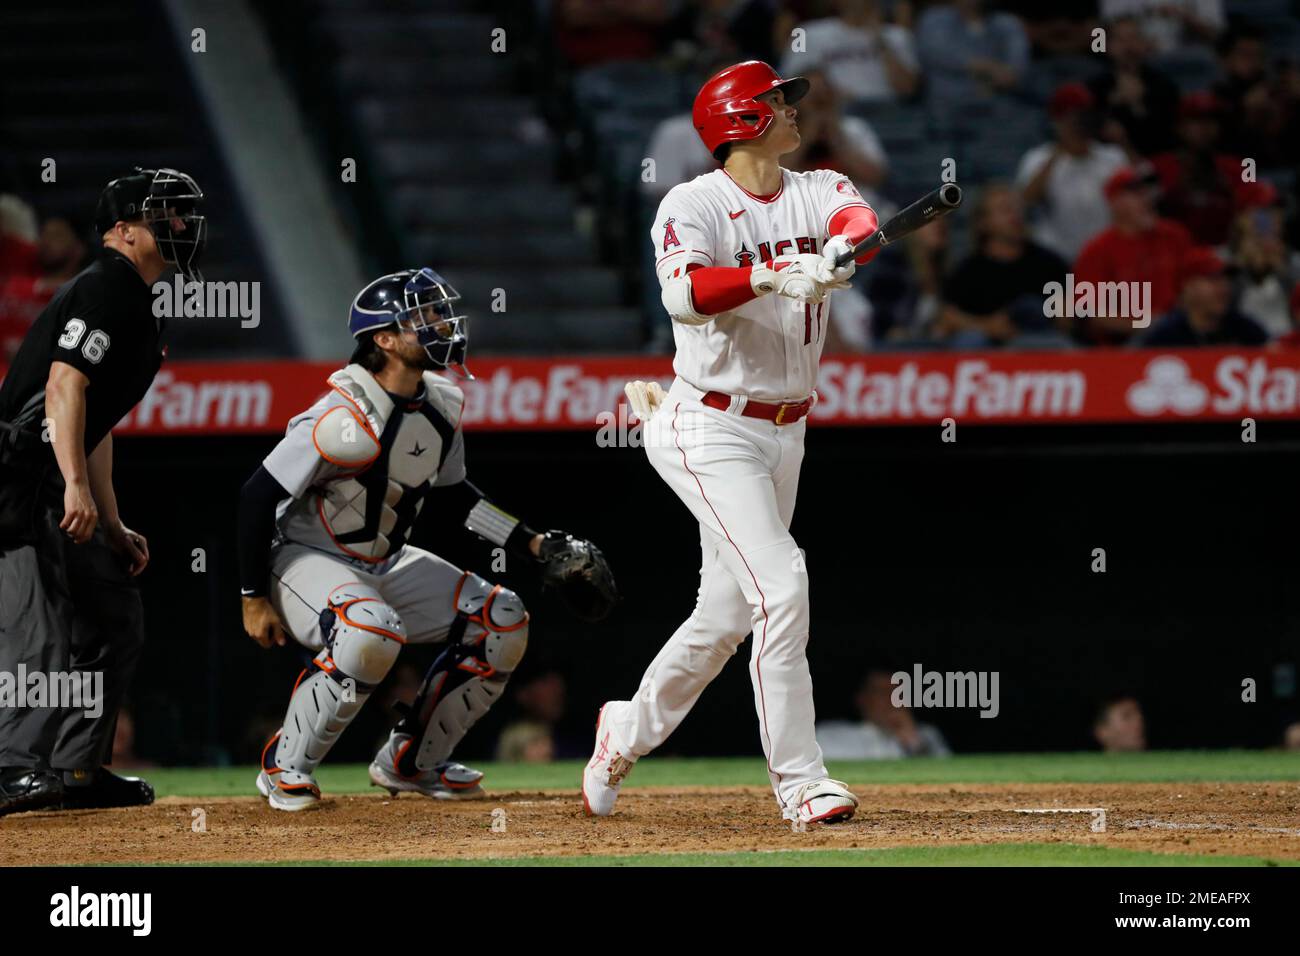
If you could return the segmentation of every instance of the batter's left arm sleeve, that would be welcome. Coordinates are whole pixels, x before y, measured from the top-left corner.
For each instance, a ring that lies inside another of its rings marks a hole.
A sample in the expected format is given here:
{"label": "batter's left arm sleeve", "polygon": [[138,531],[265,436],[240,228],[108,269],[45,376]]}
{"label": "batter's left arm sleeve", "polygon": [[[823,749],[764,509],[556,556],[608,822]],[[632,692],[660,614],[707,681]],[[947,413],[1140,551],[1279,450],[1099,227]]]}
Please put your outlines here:
{"label": "batter's left arm sleeve", "polygon": [[242,487],[239,506],[237,547],[242,597],[258,597],[266,595],[269,583],[270,554],[277,504],[292,495],[262,465]]}
{"label": "batter's left arm sleeve", "polygon": [[[855,245],[876,230],[878,223],[877,216],[848,178],[840,174],[831,172],[823,181],[822,207],[825,215],[824,240],[839,236],[846,236]],[[879,252],[876,248],[856,258],[856,264],[863,265],[870,261]]]}

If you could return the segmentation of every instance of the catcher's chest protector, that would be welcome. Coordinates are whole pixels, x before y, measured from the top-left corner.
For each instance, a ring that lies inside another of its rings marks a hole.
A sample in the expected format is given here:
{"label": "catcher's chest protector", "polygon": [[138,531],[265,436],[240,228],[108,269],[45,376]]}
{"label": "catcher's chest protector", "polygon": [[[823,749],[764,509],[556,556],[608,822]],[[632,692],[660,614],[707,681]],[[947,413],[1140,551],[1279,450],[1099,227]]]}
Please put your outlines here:
{"label": "catcher's chest protector", "polygon": [[368,464],[326,482],[319,487],[319,516],[335,546],[349,556],[375,561],[391,555],[404,544],[441,467],[451,449],[460,412],[459,406],[452,407],[433,375],[425,375],[425,395],[398,407],[365,369],[353,364],[329,377],[330,385],[362,415],[379,447],[378,455]]}

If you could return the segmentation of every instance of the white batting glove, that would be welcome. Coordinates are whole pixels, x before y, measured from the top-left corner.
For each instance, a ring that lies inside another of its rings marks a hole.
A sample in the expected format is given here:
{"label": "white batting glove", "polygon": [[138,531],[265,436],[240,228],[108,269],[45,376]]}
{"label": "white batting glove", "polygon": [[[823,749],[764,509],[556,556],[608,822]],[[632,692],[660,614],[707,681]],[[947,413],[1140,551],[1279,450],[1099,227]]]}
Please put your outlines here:
{"label": "white batting glove", "polygon": [[840,235],[834,237],[827,242],[823,249],[823,257],[835,281],[840,282],[845,282],[853,276],[856,270],[856,263],[851,257],[845,265],[837,267],[834,262],[839,256],[854,249],[854,244],[847,235]]}
{"label": "white batting glove", "polygon": [[823,256],[810,254],[777,257],[765,264],[753,266],[751,277],[751,287],[757,295],[772,293],[805,302],[822,302],[829,288],[840,288],[827,266]]}
{"label": "white batting glove", "polygon": [[643,422],[647,422],[663,403],[667,394],[657,381],[648,381],[635,380],[626,383],[624,390],[635,417]]}

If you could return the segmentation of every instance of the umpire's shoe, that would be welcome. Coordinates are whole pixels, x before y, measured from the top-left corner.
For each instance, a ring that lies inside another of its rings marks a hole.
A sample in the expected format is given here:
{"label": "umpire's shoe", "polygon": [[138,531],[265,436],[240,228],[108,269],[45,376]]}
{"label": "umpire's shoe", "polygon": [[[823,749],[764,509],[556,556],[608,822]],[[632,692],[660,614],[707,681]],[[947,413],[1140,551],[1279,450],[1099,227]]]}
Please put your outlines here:
{"label": "umpire's shoe", "polygon": [[61,778],[57,773],[26,768],[8,768],[0,772],[0,816],[27,811],[56,808],[62,803],[63,789]]}
{"label": "umpire's shoe", "polygon": [[95,774],[91,783],[84,785],[65,785],[62,792],[62,809],[98,809],[150,805],[154,802],[155,794],[151,785],[143,779],[119,776],[102,767]]}

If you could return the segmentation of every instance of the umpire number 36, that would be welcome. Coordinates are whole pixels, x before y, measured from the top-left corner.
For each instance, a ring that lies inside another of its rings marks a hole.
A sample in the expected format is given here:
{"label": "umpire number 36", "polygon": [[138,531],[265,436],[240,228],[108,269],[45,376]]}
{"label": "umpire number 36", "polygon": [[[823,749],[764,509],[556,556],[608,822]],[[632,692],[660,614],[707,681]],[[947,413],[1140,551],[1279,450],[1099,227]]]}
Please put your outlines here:
{"label": "umpire number 36", "polygon": [[[92,330],[81,347],[82,354],[91,363],[98,364],[103,358],[110,345],[110,337],[101,330]],[[63,333],[58,340],[58,346],[71,350],[76,349],[86,331],[86,325],[84,321],[75,318],[68,321]]]}

